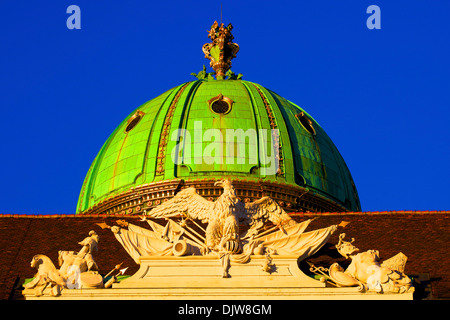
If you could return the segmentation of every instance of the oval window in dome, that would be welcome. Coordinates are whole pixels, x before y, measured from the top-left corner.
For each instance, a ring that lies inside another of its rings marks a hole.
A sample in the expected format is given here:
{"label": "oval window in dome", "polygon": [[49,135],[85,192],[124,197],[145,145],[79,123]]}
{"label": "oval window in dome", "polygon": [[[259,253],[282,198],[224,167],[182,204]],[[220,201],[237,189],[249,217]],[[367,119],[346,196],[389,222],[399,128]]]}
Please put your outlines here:
{"label": "oval window in dome", "polygon": [[207,101],[210,108],[214,113],[221,114],[226,114],[230,112],[232,107],[233,102],[230,98],[226,97],[221,94],[218,94],[220,95],[214,97]]}
{"label": "oval window in dome", "polygon": [[307,118],[303,111],[302,113],[297,114],[296,117],[305,130],[314,135],[316,134],[313,124],[311,120]]}
{"label": "oval window in dome", "polygon": [[144,114],[142,111],[138,111],[127,121],[128,123],[125,129],[125,133],[127,133],[133,129],[140,121],[142,118]]}
{"label": "oval window in dome", "polygon": [[221,114],[224,114],[228,112],[230,107],[229,107],[228,103],[222,100],[217,100],[212,103],[211,108],[214,112]]}

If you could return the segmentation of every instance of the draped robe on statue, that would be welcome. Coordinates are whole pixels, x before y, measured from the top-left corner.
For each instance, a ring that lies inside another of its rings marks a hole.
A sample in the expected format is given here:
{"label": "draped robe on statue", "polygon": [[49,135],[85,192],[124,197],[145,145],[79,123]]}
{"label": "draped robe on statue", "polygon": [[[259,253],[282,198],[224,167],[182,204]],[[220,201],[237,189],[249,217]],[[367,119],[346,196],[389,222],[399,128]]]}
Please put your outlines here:
{"label": "draped robe on statue", "polygon": [[304,233],[304,232],[312,220],[310,219],[305,221],[275,232],[269,234],[250,241],[245,244],[243,249],[244,253],[240,255],[235,255],[232,257],[232,261],[243,263],[247,262],[255,247],[259,244],[261,244],[271,252],[275,252],[279,255],[291,255],[298,256],[299,260],[302,260],[317,252],[328,240],[337,228],[336,224],[326,228],[325,228]]}
{"label": "draped robe on statue", "polygon": [[128,229],[116,227],[111,228],[116,238],[122,245],[137,264],[140,264],[139,257],[153,255],[173,255],[172,250],[173,244],[160,238],[157,234],[152,231],[129,224]]}

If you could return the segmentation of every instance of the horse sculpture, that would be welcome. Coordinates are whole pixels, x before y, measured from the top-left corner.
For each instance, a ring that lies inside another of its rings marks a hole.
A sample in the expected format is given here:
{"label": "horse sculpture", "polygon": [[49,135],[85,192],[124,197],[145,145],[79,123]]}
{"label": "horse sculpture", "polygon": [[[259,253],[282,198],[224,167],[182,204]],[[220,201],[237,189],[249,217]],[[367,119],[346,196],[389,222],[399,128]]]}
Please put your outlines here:
{"label": "horse sculpture", "polygon": [[35,255],[31,262],[31,267],[39,269],[32,281],[24,285],[24,289],[35,289],[35,295],[40,296],[44,295],[44,291],[49,285],[51,289],[50,295],[55,296],[60,295],[62,288],[73,289],[79,289],[83,287],[103,287],[103,280],[102,276],[98,274],[98,267],[92,255],[93,251],[97,250],[99,238],[95,231],[90,231],[89,236],[79,243],[82,247],[79,252],[71,251],[58,251],[58,262],[60,269],[58,270],[53,263],[50,258],[42,254]]}
{"label": "horse sculpture", "polygon": [[44,291],[46,287],[50,285],[51,291],[51,296],[56,296],[60,294],[62,288],[66,287],[66,281],[64,278],[56,268],[51,259],[46,256],[41,254],[37,254],[32,258],[31,263],[31,268],[37,268],[37,273],[32,281],[24,285],[24,289],[35,289],[36,296],[42,296]]}

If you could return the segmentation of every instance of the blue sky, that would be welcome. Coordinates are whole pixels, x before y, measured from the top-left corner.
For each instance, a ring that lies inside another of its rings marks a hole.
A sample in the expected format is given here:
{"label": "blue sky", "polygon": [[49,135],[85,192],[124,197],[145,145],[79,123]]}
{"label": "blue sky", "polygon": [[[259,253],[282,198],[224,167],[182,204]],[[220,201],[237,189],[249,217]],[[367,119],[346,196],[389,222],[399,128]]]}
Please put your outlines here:
{"label": "blue sky", "polygon": [[[241,46],[237,58],[233,60],[233,71],[244,74],[244,79],[261,84],[302,107],[317,120],[338,147],[354,178],[364,211],[419,210],[449,210],[450,152],[449,142],[450,98],[450,1],[381,1],[377,0],[307,1],[194,1],[126,1],[42,0],[38,1],[2,0],[0,4],[0,104],[2,127],[0,169],[0,213],[37,214],[74,213],[83,180],[91,163],[105,141],[119,123],[138,106],[177,85],[194,79],[190,74],[209,64],[200,48],[208,41],[207,32],[214,20],[220,20],[220,4],[223,3],[223,22],[233,24],[235,41]],[[67,7],[73,4],[81,8],[81,30],[70,30],[66,27]],[[381,8],[381,30],[368,30],[366,8],[373,3]]]}

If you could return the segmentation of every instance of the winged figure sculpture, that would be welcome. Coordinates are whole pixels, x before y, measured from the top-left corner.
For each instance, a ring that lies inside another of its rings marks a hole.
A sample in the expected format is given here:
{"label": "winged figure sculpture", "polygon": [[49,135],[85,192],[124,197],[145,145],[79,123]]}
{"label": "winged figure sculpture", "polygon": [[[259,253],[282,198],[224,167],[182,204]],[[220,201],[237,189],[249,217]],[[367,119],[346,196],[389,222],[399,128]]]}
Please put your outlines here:
{"label": "winged figure sculpture", "polygon": [[[222,179],[214,184],[223,188],[222,194],[214,201],[208,200],[199,195],[194,187],[183,189],[172,198],[166,201],[149,211],[145,211],[141,221],[146,221],[152,230],[120,220],[116,221],[120,226],[108,226],[105,222],[98,225],[103,228],[110,228],[116,238],[135,261],[139,265],[141,256],[176,256],[205,255],[217,256],[221,259],[225,278],[231,261],[242,264],[248,262],[253,255],[279,255],[296,256],[301,260],[315,253],[327,242],[329,238],[340,225],[333,225],[323,228],[306,232],[307,227],[315,218],[299,222],[294,221],[271,197],[263,197],[253,202],[242,202],[237,196],[236,191],[230,180]],[[167,220],[164,226],[157,221],[163,219]],[[205,223],[206,227],[202,226],[198,221]]]}
{"label": "winged figure sculpture", "polygon": [[[235,189],[230,180],[223,179],[216,182],[215,185],[223,187],[223,192],[219,198],[214,201],[210,201],[199,195],[194,187],[187,188],[181,191],[171,199],[165,202],[147,213],[147,216],[154,218],[170,218],[180,216],[193,220],[199,220],[207,225],[205,232],[206,236],[205,243],[210,250],[219,250],[224,249],[229,252],[238,252],[241,237],[249,237],[257,234],[268,220],[281,229],[296,224],[289,216],[275,201],[268,197],[264,197],[253,202],[247,203],[242,202],[237,196]],[[244,235],[240,235],[239,228],[240,223],[249,227]]]}

